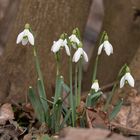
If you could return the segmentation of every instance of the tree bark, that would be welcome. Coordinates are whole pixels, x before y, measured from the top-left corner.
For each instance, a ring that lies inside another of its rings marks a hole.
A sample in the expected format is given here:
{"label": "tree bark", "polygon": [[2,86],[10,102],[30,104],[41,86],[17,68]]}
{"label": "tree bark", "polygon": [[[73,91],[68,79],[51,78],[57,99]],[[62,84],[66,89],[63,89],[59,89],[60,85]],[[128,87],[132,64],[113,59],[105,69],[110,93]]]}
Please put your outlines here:
{"label": "tree bark", "polygon": [[[35,44],[37,48],[40,59],[41,67],[43,73],[47,95],[50,96],[54,93],[52,89],[54,87],[55,79],[55,63],[54,54],[50,52],[53,41],[58,39],[61,33],[66,32],[70,35],[73,28],[77,27],[83,32],[88,14],[89,9],[91,0],[68,0],[70,1],[62,0],[21,0],[19,6],[17,17],[14,23],[14,25],[7,44],[6,50],[5,50],[3,58],[1,58],[0,67],[0,96],[1,94],[0,100],[3,101],[7,96],[9,100],[10,98],[15,99],[19,101],[24,100],[24,96],[27,92],[29,85],[35,85],[37,79],[35,70],[34,63],[32,48],[28,46],[29,47],[22,47],[22,45],[16,45],[16,38],[19,32],[23,30],[25,23],[29,23],[31,26],[35,36]],[[67,76],[67,61],[66,56],[64,53],[62,57],[63,58],[62,65],[62,71],[64,78]]]}
{"label": "tree bark", "polygon": [[[114,81],[120,69],[125,63],[129,64],[133,58],[135,54],[136,53],[140,43],[140,38],[139,40],[140,34],[140,25],[138,21],[137,23],[137,17],[135,17],[135,10],[134,10],[132,1],[126,0],[115,0],[117,1],[111,0],[105,0],[104,3],[105,11],[103,24],[102,31],[106,30],[104,31],[108,32],[109,40],[112,44],[114,49],[114,51],[113,55],[109,56],[106,55],[103,51],[99,59],[99,61],[97,77],[99,81],[100,85],[105,85],[110,83]],[[83,86],[84,90],[89,90],[91,83],[93,68],[93,67],[97,53],[98,47],[98,41],[89,66],[88,70],[85,74],[83,82]]]}

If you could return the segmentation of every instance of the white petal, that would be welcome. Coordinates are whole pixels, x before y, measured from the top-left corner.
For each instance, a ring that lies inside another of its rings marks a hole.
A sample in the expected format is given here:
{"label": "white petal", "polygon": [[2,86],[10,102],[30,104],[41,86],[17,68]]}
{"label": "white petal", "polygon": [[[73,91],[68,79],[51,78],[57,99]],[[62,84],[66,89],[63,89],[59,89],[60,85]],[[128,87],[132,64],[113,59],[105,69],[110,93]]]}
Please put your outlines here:
{"label": "white petal", "polygon": [[69,38],[71,42],[74,42],[78,44],[80,43],[79,39],[75,36],[77,35],[72,34]]}
{"label": "white petal", "polygon": [[131,87],[134,87],[134,82],[135,84],[134,79],[130,73],[129,72],[125,74],[125,77]]}
{"label": "white petal", "polygon": [[98,51],[98,55],[100,55],[102,51],[103,45],[103,43],[99,46]]}
{"label": "white petal", "polygon": [[53,50],[55,46],[56,45],[54,45],[56,41],[53,41],[53,44],[51,48],[51,51],[53,51]]}
{"label": "white petal", "polygon": [[125,82],[125,75],[121,78],[120,83],[120,88],[122,88],[124,86]]}
{"label": "white petal", "polygon": [[28,30],[28,32],[27,36],[29,41],[31,45],[34,45],[34,37],[32,33]]}
{"label": "white petal", "polygon": [[69,45],[65,45],[65,49],[68,56],[70,56],[70,50],[68,46]]}
{"label": "white petal", "polygon": [[22,40],[24,35],[24,31],[20,33],[17,38],[16,43],[19,44]]}
{"label": "white petal", "polygon": [[92,85],[91,89],[95,90],[96,93],[99,89],[99,85],[98,82],[94,82]]}
{"label": "white petal", "polygon": [[63,39],[62,46],[66,47],[65,48],[66,52],[68,56],[70,56],[70,52],[69,48],[67,44],[67,40],[65,39],[64,41]]}
{"label": "white petal", "polygon": [[110,43],[111,50],[111,54],[113,54],[113,48],[111,44]]}
{"label": "white petal", "polygon": [[22,44],[23,46],[27,45],[28,42],[28,38],[27,37],[22,39]]}
{"label": "white petal", "polygon": [[63,40],[61,46],[65,46],[63,47],[67,46],[67,40],[65,40],[67,39]]}
{"label": "white petal", "polygon": [[63,41],[62,39],[57,40],[59,41],[55,41],[54,40],[53,45],[51,49],[54,53],[58,52],[60,49],[62,45]]}
{"label": "white petal", "polygon": [[78,61],[83,53],[83,49],[82,48],[78,48],[78,49],[75,53],[73,57],[73,62],[78,62]]}
{"label": "white petal", "polygon": [[111,44],[110,45],[109,41],[104,41],[104,46],[103,46],[105,51],[108,56],[113,53],[113,48]]}
{"label": "white petal", "polygon": [[28,36],[29,29],[24,29],[23,33],[24,31],[24,37],[27,37],[25,36],[29,37]]}
{"label": "white petal", "polygon": [[55,53],[59,51],[61,46],[56,44],[57,43],[54,43],[51,50]]}
{"label": "white petal", "polygon": [[88,62],[88,57],[85,51],[83,49],[83,56],[85,61]]}

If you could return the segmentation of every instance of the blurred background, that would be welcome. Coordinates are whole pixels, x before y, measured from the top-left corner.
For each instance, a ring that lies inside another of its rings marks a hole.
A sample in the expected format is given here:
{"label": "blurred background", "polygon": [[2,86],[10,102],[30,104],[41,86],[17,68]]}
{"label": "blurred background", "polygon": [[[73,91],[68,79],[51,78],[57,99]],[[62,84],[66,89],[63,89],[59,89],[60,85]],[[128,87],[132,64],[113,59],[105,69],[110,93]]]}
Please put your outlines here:
{"label": "blurred background", "polygon": [[[19,32],[23,30],[26,23],[30,23],[35,36],[35,43],[38,49],[42,68],[48,94],[51,95],[54,89],[55,69],[55,62],[54,57],[50,50],[53,41],[58,39],[61,33],[66,32],[70,35],[75,26],[79,28],[81,32],[84,44],[84,48],[88,55],[90,60],[88,64],[84,64],[83,79],[83,91],[88,91],[91,86],[91,82],[93,66],[97,52],[98,44],[101,33],[105,30],[109,36],[109,40],[113,46],[114,50],[114,54],[108,57],[102,52],[98,69],[97,77],[101,86],[109,85],[114,82],[117,74],[122,65],[126,63],[131,67],[132,73],[137,82],[136,85],[137,90],[139,90],[140,71],[139,73],[140,65],[140,48],[140,0],[116,0],[118,1],[110,0],[71,0],[67,1],[63,0],[55,1],[57,0],[0,0],[0,80],[0,100],[2,101],[5,99],[9,100],[16,97],[21,100],[21,96],[25,95],[30,84],[34,85],[36,80],[32,56],[32,51],[30,47],[23,47],[19,45],[16,45],[16,38]],[[64,58],[62,63],[65,67],[62,68],[63,77],[67,77],[67,59],[64,53],[63,55]]]}

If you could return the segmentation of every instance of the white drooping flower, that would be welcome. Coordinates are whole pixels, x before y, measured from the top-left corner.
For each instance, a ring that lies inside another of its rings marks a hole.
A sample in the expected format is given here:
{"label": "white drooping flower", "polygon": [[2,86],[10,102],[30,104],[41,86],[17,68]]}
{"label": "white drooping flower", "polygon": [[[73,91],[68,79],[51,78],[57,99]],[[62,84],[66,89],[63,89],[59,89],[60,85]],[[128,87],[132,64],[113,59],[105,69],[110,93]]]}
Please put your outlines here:
{"label": "white drooping flower", "polygon": [[86,53],[83,49],[84,48],[78,48],[75,53],[72,60],[74,62],[78,62],[81,57],[83,57],[86,62],[88,62],[88,57]]}
{"label": "white drooping flower", "polygon": [[99,46],[98,51],[98,55],[100,55],[102,51],[103,48],[104,50],[108,56],[111,54],[113,54],[113,48],[109,41],[107,40],[106,40]]}
{"label": "white drooping flower", "polygon": [[63,47],[64,47],[68,56],[70,56],[70,52],[69,48],[67,44],[67,40],[65,39],[66,40],[60,39],[58,41],[54,41],[51,49],[52,52],[56,53]]}
{"label": "white drooping flower", "polygon": [[[34,45],[34,36],[33,35],[28,28],[26,28],[20,33],[18,34],[20,35],[18,35],[16,43],[19,44],[21,42],[23,43],[21,44],[25,46],[26,44],[27,46],[28,41],[31,45]],[[25,26],[26,26],[26,25],[25,24]]]}
{"label": "white drooping flower", "polygon": [[95,80],[92,85],[91,88],[92,89],[96,91],[94,92],[98,92],[100,88],[99,89],[99,85],[98,80]]}
{"label": "white drooping flower", "polygon": [[124,76],[121,78],[120,83],[120,88],[121,88],[125,85],[126,81],[131,87],[134,87],[135,82],[134,79],[130,73],[131,72],[126,72]]}
{"label": "white drooping flower", "polygon": [[76,43],[78,46],[80,43],[80,42],[76,35],[74,34],[72,34],[69,38],[71,42]]}

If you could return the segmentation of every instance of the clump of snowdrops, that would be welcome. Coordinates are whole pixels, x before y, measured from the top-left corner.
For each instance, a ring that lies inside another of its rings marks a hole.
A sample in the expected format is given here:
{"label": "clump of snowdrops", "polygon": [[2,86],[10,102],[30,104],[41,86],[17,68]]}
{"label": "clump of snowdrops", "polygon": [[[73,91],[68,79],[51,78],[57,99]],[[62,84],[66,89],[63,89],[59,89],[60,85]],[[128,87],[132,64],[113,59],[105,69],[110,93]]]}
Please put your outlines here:
{"label": "clump of snowdrops", "polygon": [[[56,77],[55,90],[54,97],[52,97],[53,101],[48,100],[46,94],[43,78],[40,67],[39,58],[37,53],[37,49],[35,45],[34,36],[31,29],[30,25],[26,24],[24,30],[18,35],[16,44],[18,44],[21,42],[23,46],[30,44],[32,50],[33,48],[33,53],[35,61],[35,69],[36,67],[38,77],[37,82],[37,91],[34,90],[32,86],[29,87],[29,91],[28,96],[35,111],[36,116],[41,123],[45,123],[51,131],[51,133],[56,133],[60,131],[64,127],[68,126],[77,127],[77,121],[81,122],[78,124],[82,127],[86,127],[86,122],[87,120],[84,109],[81,113],[77,112],[77,108],[80,106],[81,98],[81,92],[82,70],[82,65],[83,61],[88,62],[88,57],[86,53],[83,48],[83,45],[79,29],[75,28],[70,36],[65,33],[61,34],[57,41],[54,41],[51,50],[54,54],[56,62]],[[100,103],[100,99],[104,93],[100,89],[98,80],[96,76],[97,72],[98,63],[101,53],[106,53],[107,57],[113,54],[113,48],[109,41],[107,33],[103,31],[99,44],[98,51],[94,66],[93,73],[92,84],[86,99],[85,108],[94,108],[99,101]],[[134,87],[134,80],[130,72],[129,67],[125,64],[120,70],[117,77],[117,81],[114,85],[111,92],[106,100],[102,111],[107,112],[116,88],[123,88],[125,84],[129,84],[132,87]],[[69,76],[69,82],[65,84],[63,73],[60,73],[62,57],[61,56],[61,51],[65,51],[68,58],[69,68],[68,74]],[[117,104],[109,115],[109,119],[112,120],[116,116],[120,109],[123,103],[123,99],[118,99]],[[67,97],[63,97],[63,90],[67,93]],[[66,105],[65,100],[69,100]],[[73,72],[75,76],[73,80]],[[74,85],[72,84],[74,80]],[[74,65],[74,70],[73,68]]]}

